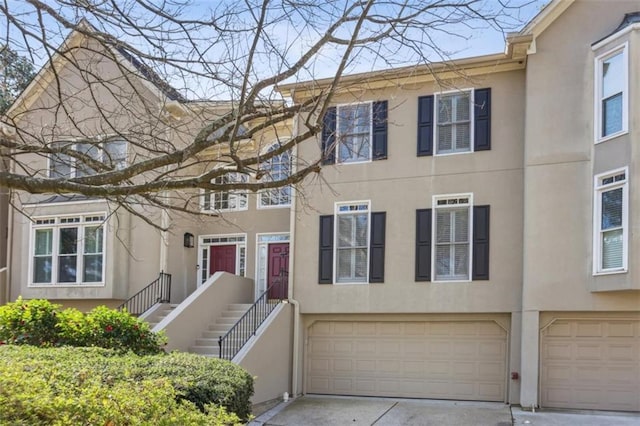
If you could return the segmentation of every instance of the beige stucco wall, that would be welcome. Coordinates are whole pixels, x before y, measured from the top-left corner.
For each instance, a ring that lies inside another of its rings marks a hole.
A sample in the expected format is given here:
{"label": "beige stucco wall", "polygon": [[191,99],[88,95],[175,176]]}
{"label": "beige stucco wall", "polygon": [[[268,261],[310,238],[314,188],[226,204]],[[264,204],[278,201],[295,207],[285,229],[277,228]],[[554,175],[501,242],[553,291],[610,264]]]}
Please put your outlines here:
{"label": "beige stucco wall", "polygon": [[[604,318],[640,311],[640,291],[615,291],[591,292],[596,289],[614,289],[633,288],[640,278],[638,257],[640,240],[637,232],[640,220],[635,212],[640,211],[638,164],[639,158],[637,144],[639,133],[637,94],[640,87],[637,80],[640,46],[635,33],[630,36],[630,99],[629,125],[631,133],[594,145],[594,58],[617,43],[593,53],[591,45],[609,35],[621,22],[625,13],[639,11],[638,2],[613,0],[605,2],[577,0],[535,40],[535,53],[528,56],[526,86],[525,156],[523,308],[521,358],[522,366],[521,404],[528,407],[537,405],[539,400],[539,348],[540,330],[549,315],[540,315],[540,311],[556,311],[556,316],[572,315],[582,311],[581,317]],[[629,273],[593,277],[593,222],[594,174],[629,165],[630,204],[629,209]]]}
{"label": "beige stucco wall", "polygon": [[258,331],[254,342],[249,342],[250,348],[243,348],[234,360],[254,377],[254,394],[252,398],[252,404],[257,404],[283,397],[284,392],[291,394],[292,341],[293,310],[290,304],[283,303],[279,305],[276,312],[272,313]]}
{"label": "beige stucco wall", "polygon": [[[21,295],[25,298],[46,298],[55,300],[74,299],[95,300],[94,304],[102,304],[101,299],[125,299],[141,289],[155,279],[159,274],[160,235],[158,231],[138,217],[125,212],[114,211],[108,203],[100,201],[90,202],[45,204],[25,206],[23,215],[15,209],[13,213],[13,232],[11,242],[11,266],[9,271],[10,289],[10,301]],[[68,285],[49,285],[29,286],[31,254],[30,238],[32,217],[48,217],[54,215],[73,215],[87,213],[101,213],[105,215],[105,251],[104,260],[105,266],[104,285],[96,286]]]}
{"label": "beige stucco wall", "polygon": [[[492,147],[490,151],[444,156],[416,157],[418,97],[440,91],[434,84],[390,88],[361,95],[340,97],[335,103],[363,100],[389,100],[388,159],[368,163],[325,166],[322,170],[322,178],[306,182],[301,189],[305,197],[298,198],[295,237],[296,247],[294,287],[294,298],[300,300],[302,313],[512,312],[520,310],[523,175],[522,170],[524,114],[524,71],[511,71],[476,77],[472,81],[458,80],[446,88],[492,87]],[[472,193],[474,205],[491,205],[491,231],[490,280],[464,283],[414,282],[415,254],[415,209],[432,208],[432,195]],[[334,213],[334,201],[371,200],[371,211],[386,211],[385,280],[384,284],[350,285],[318,285],[318,245],[319,215]],[[305,158],[319,157],[319,142],[300,147],[300,155]]]}
{"label": "beige stucco wall", "polygon": [[[636,189],[640,183],[636,165],[639,160],[637,144],[629,141],[639,139],[637,118],[630,119],[630,134],[594,146],[594,54],[590,45],[610,34],[620,23],[625,13],[639,10],[637,1],[613,1],[607,2],[575,1],[536,41],[536,53],[528,57],[526,86],[525,213],[524,244],[524,310],[636,310],[640,308],[640,291],[592,293],[597,280],[617,281],[619,288],[640,280],[638,258],[640,239],[635,231],[640,225],[640,218],[632,213],[639,210],[640,198]],[[593,218],[593,175],[622,165],[629,165],[630,205],[630,226],[629,273],[614,276],[594,278],[592,272]],[[631,92],[630,104],[636,103],[638,86],[636,76],[640,68],[630,69]],[[630,48],[632,62],[636,67],[640,44]],[[630,117],[637,117],[637,104],[630,111]]]}

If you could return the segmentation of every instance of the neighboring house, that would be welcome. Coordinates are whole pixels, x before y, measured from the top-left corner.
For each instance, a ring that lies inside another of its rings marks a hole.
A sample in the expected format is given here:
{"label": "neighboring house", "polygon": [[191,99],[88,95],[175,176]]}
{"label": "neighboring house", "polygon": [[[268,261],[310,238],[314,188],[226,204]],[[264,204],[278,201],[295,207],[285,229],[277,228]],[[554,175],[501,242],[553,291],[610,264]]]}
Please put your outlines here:
{"label": "neighboring house", "polygon": [[[250,364],[259,390],[256,403],[285,392],[494,401],[538,407],[640,411],[640,215],[639,169],[640,113],[638,108],[640,61],[640,6],[637,1],[554,0],[520,32],[509,36],[504,53],[423,66],[378,71],[344,77],[324,117],[322,135],[298,147],[296,159],[286,153],[264,165],[274,178],[288,174],[297,163],[324,157],[322,179],[302,182],[297,191],[287,188],[261,193],[196,193],[202,211],[223,214],[209,220],[153,211],[148,216],[172,227],[162,234],[135,215],[118,211],[101,200],[19,196],[18,207],[31,214],[33,221],[13,210],[10,220],[10,297],[46,297],[74,306],[121,303],[164,271],[173,275],[172,302],[181,304],[155,328],[166,330],[173,348],[186,350],[197,340],[219,342],[208,321],[227,315],[222,305],[241,303],[228,296],[247,280],[227,281],[222,270],[254,279],[255,297],[288,274],[287,302],[282,304],[233,360]],[[188,103],[152,77],[148,98],[172,120],[196,131],[206,118],[225,113],[225,102]],[[300,103],[330,84],[331,79],[280,86],[281,94]],[[247,149],[267,151],[292,129],[302,129],[307,117],[296,117],[296,122],[247,143]],[[115,165],[133,158],[125,141],[115,138],[101,147]],[[37,157],[32,168],[59,175],[85,172]],[[24,102],[46,102],[46,85],[41,83],[38,90],[24,92]],[[23,113],[25,126],[40,126],[48,120]],[[231,174],[221,179],[241,181],[255,177]],[[63,241],[84,241],[69,251]],[[137,70],[134,58],[121,57]],[[214,164],[217,152],[207,152]]]}
{"label": "neighboring house", "polygon": [[[640,411],[640,222],[639,173],[640,111],[638,106],[640,65],[640,4],[636,1],[553,1],[519,33],[510,35],[505,54],[463,59],[443,66],[413,67],[346,76],[324,119],[324,130],[316,144],[300,146],[299,157],[315,157],[324,149],[323,181],[307,184],[295,211],[318,212],[298,215],[294,230],[293,294],[301,310],[296,389],[308,393],[499,401],[546,407]],[[281,86],[282,93],[300,103],[330,84],[330,80]]]}
{"label": "neighboring house", "polygon": [[[116,307],[158,278],[161,271],[170,274],[172,282],[171,301],[182,301],[217,270],[257,279],[257,292],[265,290],[269,284],[287,272],[290,211],[292,187],[255,193],[191,193],[192,205],[205,214],[197,217],[151,207],[135,207],[130,211],[103,199],[77,196],[33,195],[14,190],[10,218],[10,266],[6,299],[27,298],[47,298],[61,304],[86,310],[101,304]],[[149,155],[148,149],[165,149],[153,143],[180,148],[208,121],[229,112],[229,103],[223,101],[189,102],[142,63],[125,52],[108,48],[73,31],[65,41],[66,56],[54,55],[52,62],[45,65],[8,112],[23,138],[56,147],[66,147],[85,154],[118,170]],[[21,157],[21,166],[26,172],[60,178],[90,175],[94,172],[64,154],[49,156],[35,154]],[[241,146],[243,150],[268,152],[291,132],[286,122],[276,128],[266,130]],[[285,153],[263,164],[264,179],[280,179],[291,173],[291,154]],[[209,167],[220,167],[219,159],[225,149],[211,149],[202,153],[199,163]],[[247,180],[255,178],[248,175],[228,174],[219,179]],[[152,224],[169,229],[163,233]],[[268,268],[269,258],[275,259]],[[86,143],[87,139],[101,142]]]}

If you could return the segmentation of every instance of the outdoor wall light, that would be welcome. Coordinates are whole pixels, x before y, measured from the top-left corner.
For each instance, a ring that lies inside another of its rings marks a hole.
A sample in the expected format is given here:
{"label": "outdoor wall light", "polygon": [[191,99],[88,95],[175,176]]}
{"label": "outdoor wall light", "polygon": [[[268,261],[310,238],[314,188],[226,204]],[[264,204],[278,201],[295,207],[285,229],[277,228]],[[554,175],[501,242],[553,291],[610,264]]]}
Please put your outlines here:
{"label": "outdoor wall light", "polygon": [[188,232],[184,234],[184,241],[183,243],[184,247],[189,248],[193,248],[194,246],[194,235]]}

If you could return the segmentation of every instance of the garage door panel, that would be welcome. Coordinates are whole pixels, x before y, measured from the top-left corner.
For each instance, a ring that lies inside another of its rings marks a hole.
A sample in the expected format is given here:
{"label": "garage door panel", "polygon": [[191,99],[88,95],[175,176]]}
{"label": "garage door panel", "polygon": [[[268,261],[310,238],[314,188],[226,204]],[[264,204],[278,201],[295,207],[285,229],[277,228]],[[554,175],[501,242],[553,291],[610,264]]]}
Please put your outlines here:
{"label": "garage door panel", "polygon": [[541,404],[546,407],[609,410],[640,411],[640,320],[602,320],[557,320],[541,333]]}
{"label": "garage door panel", "polygon": [[[357,322],[346,325],[335,322],[317,322],[309,329],[307,392],[312,393],[460,399],[503,401],[505,393],[506,349],[506,332],[494,322],[490,321],[474,322]],[[347,347],[338,343],[347,340],[352,343],[351,350],[326,352],[328,348]],[[314,362],[319,359],[328,360],[328,364]],[[315,344],[318,340],[330,343],[321,345]],[[341,333],[329,334],[337,330]]]}

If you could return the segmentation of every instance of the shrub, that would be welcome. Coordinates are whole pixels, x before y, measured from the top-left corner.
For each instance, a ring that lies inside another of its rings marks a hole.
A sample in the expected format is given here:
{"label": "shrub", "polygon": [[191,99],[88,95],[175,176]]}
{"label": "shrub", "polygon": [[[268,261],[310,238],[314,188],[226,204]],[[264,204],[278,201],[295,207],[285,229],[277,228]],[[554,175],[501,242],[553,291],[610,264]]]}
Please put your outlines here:
{"label": "shrub", "polygon": [[9,407],[0,411],[0,424],[93,424],[110,425],[159,424],[163,425],[202,424],[223,425],[239,423],[239,417],[248,418],[250,411],[249,399],[253,392],[252,377],[240,367],[224,360],[212,359],[190,354],[179,354],[138,356],[97,348],[38,348],[27,346],[2,346],[0,350],[0,407]]}
{"label": "shrub", "polygon": [[94,346],[113,349],[124,352],[131,350],[139,355],[161,353],[164,337],[160,334],[152,332],[148,324],[124,312],[100,306],[85,314],[73,308],[61,310],[59,305],[52,304],[46,300],[33,300],[25,301],[20,298],[15,302],[0,307],[0,342],[11,344],[26,344],[44,347],[51,346]]}
{"label": "shrub", "polygon": [[58,334],[56,328],[58,321],[57,317],[60,306],[53,304],[46,300],[39,300],[23,301],[20,297],[17,301],[0,307],[0,342],[10,344],[22,344],[42,346],[49,346],[58,344]]}
{"label": "shrub", "polygon": [[169,356],[162,358],[147,357],[148,365],[142,365],[143,371],[139,372],[140,376],[151,378],[170,377],[176,390],[186,399],[192,402],[202,409],[209,403],[220,405],[244,419],[248,417],[251,411],[251,404],[250,399],[254,392],[252,376],[239,366],[230,362],[213,358],[208,358],[198,355],[185,353],[173,352]]}

